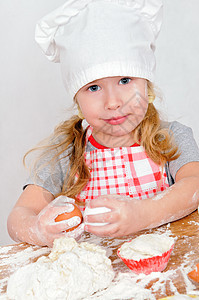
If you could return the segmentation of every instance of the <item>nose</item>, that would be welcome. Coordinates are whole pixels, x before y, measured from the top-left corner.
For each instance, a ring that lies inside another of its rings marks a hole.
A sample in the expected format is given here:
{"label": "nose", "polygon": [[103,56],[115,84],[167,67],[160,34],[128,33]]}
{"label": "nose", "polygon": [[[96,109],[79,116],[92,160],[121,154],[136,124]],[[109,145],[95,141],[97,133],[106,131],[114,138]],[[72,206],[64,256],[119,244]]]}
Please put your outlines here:
{"label": "nose", "polygon": [[116,110],[122,106],[122,100],[120,96],[115,92],[113,91],[109,91],[108,93],[107,91],[105,98],[106,98],[105,101],[105,110]]}

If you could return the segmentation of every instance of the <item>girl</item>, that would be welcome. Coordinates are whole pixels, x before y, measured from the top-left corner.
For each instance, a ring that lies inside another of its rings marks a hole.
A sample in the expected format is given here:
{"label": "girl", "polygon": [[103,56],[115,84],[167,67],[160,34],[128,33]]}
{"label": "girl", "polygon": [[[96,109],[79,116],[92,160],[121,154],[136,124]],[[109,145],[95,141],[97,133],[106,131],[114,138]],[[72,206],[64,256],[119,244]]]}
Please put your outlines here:
{"label": "girl", "polygon": [[[152,228],[183,217],[197,209],[199,198],[199,151],[190,129],[176,122],[169,123],[161,121],[153,103],[155,92],[153,87],[155,66],[155,42],[161,26],[162,14],[162,0],[123,0],[86,0],[76,1],[68,0],[64,5],[42,19],[36,26],[36,40],[50,61],[60,62],[64,82],[69,98],[73,99],[77,106],[79,114],[64,122],[56,128],[41,156],[24,186],[24,190],[8,218],[8,230],[12,239],[40,245],[52,245],[54,239],[63,236],[79,237],[84,230],[100,236],[118,237],[132,234],[143,229]],[[77,216],[69,220],[55,223],[55,217],[60,213],[72,211],[74,200],[80,205],[84,203],[92,209],[103,207],[109,208],[108,212],[85,216],[85,222],[69,233],[63,232],[74,224],[78,225],[80,221]],[[87,122],[88,126],[83,126],[83,119]],[[99,222],[103,226],[96,226]]]}

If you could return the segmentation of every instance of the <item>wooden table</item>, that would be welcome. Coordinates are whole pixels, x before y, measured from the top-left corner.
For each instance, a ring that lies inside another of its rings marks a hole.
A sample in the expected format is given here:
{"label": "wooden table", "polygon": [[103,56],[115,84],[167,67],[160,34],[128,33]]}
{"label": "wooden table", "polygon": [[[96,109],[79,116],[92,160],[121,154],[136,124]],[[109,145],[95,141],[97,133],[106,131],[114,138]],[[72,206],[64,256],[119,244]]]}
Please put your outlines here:
{"label": "wooden table", "polygon": [[[189,281],[186,273],[195,267],[194,266],[199,262],[199,216],[197,210],[194,213],[180,220],[176,221],[152,230],[143,231],[130,237],[133,238],[144,233],[166,233],[171,236],[176,237],[175,245],[166,269],[161,274],[162,285],[161,289],[157,290],[157,284],[158,278],[151,281],[146,287],[146,288],[150,289],[157,299],[172,295],[177,291],[182,294],[186,294],[195,289],[197,292],[199,289],[199,284]],[[46,247],[31,246],[27,244],[23,243],[0,247],[0,295],[3,295],[6,291],[6,287],[8,278],[15,270],[24,265],[37,260],[42,255],[47,255],[50,250]],[[120,272],[130,273],[131,272],[121,260],[117,256],[117,249],[123,242],[130,239],[115,239],[107,238],[101,239],[87,233],[79,240],[98,244],[99,245],[107,250],[107,254],[110,258],[116,274]],[[154,289],[155,283],[156,285],[156,289]]]}

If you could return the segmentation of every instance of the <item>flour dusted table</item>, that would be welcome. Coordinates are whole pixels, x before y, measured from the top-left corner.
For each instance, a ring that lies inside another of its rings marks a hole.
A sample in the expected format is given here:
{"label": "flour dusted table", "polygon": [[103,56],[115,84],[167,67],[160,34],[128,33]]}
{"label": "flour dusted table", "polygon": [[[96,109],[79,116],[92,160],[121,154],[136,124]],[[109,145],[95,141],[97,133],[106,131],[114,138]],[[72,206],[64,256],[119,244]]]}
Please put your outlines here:
{"label": "flour dusted table", "polygon": [[[150,289],[157,299],[174,294],[174,287],[180,293],[184,294],[188,293],[190,288],[192,289],[199,290],[199,284],[189,281],[187,277],[187,270],[194,267],[199,261],[199,216],[197,211],[182,219],[159,227],[155,229],[143,231],[127,239],[98,238],[87,233],[79,240],[98,244],[107,250],[107,254],[111,260],[114,269],[116,273],[121,272],[131,272],[121,260],[117,256],[117,249],[125,241],[144,233],[166,233],[176,238],[175,246],[166,269],[162,273],[164,280],[162,280],[161,289],[158,290],[153,288],[154,284],[159,280],[157,278],[151,281],[146,287],[146,288]],[[0,296],[4,295],[6,291],[7,281],[9,277],[15,270],[24,265],[36,261],[40,256],[49,254],[49,249],[45,247],[32,246],[28,244],[21,243],[0,247]],[[166,274],[170,274],[170,276],[166,276]]]}

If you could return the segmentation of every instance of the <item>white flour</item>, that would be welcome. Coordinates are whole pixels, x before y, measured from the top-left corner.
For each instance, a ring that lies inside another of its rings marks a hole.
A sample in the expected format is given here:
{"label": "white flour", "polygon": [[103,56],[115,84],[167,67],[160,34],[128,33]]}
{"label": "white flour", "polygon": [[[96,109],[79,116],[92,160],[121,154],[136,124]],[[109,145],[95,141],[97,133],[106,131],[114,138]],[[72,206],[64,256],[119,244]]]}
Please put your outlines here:
{"label": "white flour", "polygon": [[122,300],[127,299],[146,300],[154,300],[156,299],[149,289],[147,289],[139,282],[137,282],[138,276],[133,277],[133,274],[119,273],[116,279],[111,283],[107,289],[97,293],[94,295],[85,299],[86,300]]}
{"label": "white flour", "polygon": [[[22,265],[26,265],[39,256],[50,253],[50,249],[46,247],[40,248],[42,247],[37,246],[33,246],[29,245],[28,248],[24,249],[23,250],[24,246],[23,244],[17,246],[18,250],[20,249],[18,248],[22,248],[21,251],[14,253],[15,245],[3,247],[4,248],[0,248],[0,258],[1,256],[0,263],[0,278],[1,278],[1,273],[3,273],[5,268],[6,271],[8,265],[12,266],[10,272],[12,273],[22,266]],[[3,278],[4,279],[0,279],[0,295],[3,290],[3,288],[7,281],[10,274],[8,271],[7,276],[8,277],[2,276]]]}
{"label": "white flour", "polygon": [[[177,268],[173,262],[169,261],[170,266],[174,265],[174,270],[169,270],[162,272],[157,272],[146,275],[142,274],[138,275],[133,274],[116,255],[116,251],[121,244],[127,241],[131,237],[119,239],[100,238],[92,234],[84,233],[78,243],[86,241],[98,245],[102,248],[107,251],[107,256],[112,258],[112,265],[115,272],[116,276],[106,289],[97,292],[91,296],[86,296],[83,300],[122,300],[126,299],[131,300],[156,300],[155,293],[158,293],[163,299],[167,293],[168,289],[172,292],[170,293],[177,296],[175,297],[180,297],[177,289],[175,285],[175,278],[181,274],[183,283],[186,289],[185,293],[188,294],[199,295],[199,291],[193,283],[189,279],[187,275],[194,267],[194,263],[193,258],[196,253],[198,253],[198,249],[192,247],[185,255],[181,253],[181,258]],[[7,265],[9,260],[10,265],[12,265],[11,273],[22,265],[30,262],[30,258],[49,253],[49,249],[29,245],[27,250],[21,246],[22,250],[16,253],[12,253],[14,246],[8,246],[0,249],[1,258],[0,262],[2,267]],[[156,229],[155,231],[149,230],[149,233],[154,232],[158,234],[166,234],[168,237],[173,235],[170,229],[170,224],[167,224]],[[192,238],[192,237],[185,236],[182,244],[189,244]],[[4,285],[8,280],[9,274],[4,279],[0,280],[0,287]],[[5,295],[0,296],[0,300],[8,300]],[[20,298],[20,300],[29,299],[26,297],[24,298]],[[173,253],[177,251],[174,246]],[[40,297],[39,300],[42,300],[46,298]],[[193,225],[198,227],[196,223],[191,224]],[[12,300],[17,300],[15,296]],[[20,245],[16,246],[19,250]],[[1,257],[5,254],[5,258]],[[0,295],[1,293],[1,287],[0,289]]]}
{"label": "white flour", "polygon": [[104,289],[110,285],[114,277],[114,273],[111,264],[111,260],[107,258],[105,251],[99,246],[87,243],[82,243],[78,244],[74,239],[63,238],[55,240],[52,251],[48,257],[44,256],[38,259],[36,263],[33,263],[23,267],[18,270],[12,275],[8,281],[7,292],[7,298],[16,300],[27,299],[35,300],[66,299],[70,300],[83,299],[97,291]]}
{"label": "white flour", "polygon": [[[166,272],[154,272],[148,275],[142,274],[136,275],[132,273],[119,273],[116,279],[111,283],[107,289],[100,292],[98,292],[94,295],[85,299],[86,300],[129,300],[155,300],[156,298],[153,294],[158,291],[164,295],[166,292],[166,284],[169,286],[171,291],[176,295],[177,300],[180,295],[180,299],[183,299],[174,285],[171,278],[174,278],[178,270],[170,270]],[[199,291],[194,291],[195,287],[191,287],[194,288],[189,290],[189,294],[195,295],[199,295]],[[149,290],[147,287],[151,281],[156,281]],[[181,272],[185,277],[186,275],[187,269]],[[199,296],[196,298],[199,299]]]}
{"label": "white flour", "polygon": [[[1,259],[0,262],[0,266],[2,266],[3,267],[6,263],[6,265],[8,264],[12,265],[13,268],[15,265],[17,270],[18,266],[18,265],[27,264],[30,260],[32,258],[37,257],[40,255],[41,255],[45,254],[49,252],[49,249],[47,248],[41,248],[36,246],[35,248],[33,245],[31,249],[31,247],[26,249],[21,252],[16,253],[12,255],[7,256],[7,254],[4,255],[6,259],[5,260]],[[35,250],[33,252],[33,249],[37,249]],[[1,257],[2,258],[3,258],[2,254]]]}

